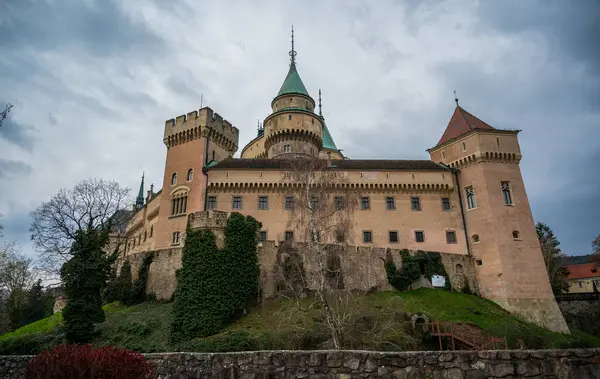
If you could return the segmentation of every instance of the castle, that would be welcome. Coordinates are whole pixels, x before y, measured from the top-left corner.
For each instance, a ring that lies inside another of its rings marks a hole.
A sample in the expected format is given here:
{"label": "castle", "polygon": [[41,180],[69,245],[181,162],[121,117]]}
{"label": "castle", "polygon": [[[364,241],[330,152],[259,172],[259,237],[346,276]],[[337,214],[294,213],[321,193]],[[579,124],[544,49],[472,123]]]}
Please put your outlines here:
{"label": "castle", "polygon": [[[259,238],[266,243],[302,238],[288,223],[290,196],[282,180],[284,160],[312,157],[324,160],[347,179],[341,191],[355,191],[361,199],[353,218],[353,233],[344,237],[347,244],[356,245],[355,253],[366,247],[434,251],[463,258],[472,262],[480,294],[508,310],[555,331],[568,333],[568,329],[554,299],[546,272],[519,164],[522,157],[517,136],[520,131],[497,129],[457,105],[441,138],[429,150],[430,160],[364,160],[346,159],[336,145],[321,113],[319,89],[319,112],[314,112],[317,105],[298,74],[292,37],[291,63],[283,84],[271,103],[272,113],[266,117],[255,138],[241,149],[241,158],[232,158],[238,149],[238,129],[208,107],[165,121],[163,140],[167,148],[162,190],[154,193],[153,188],[144,195],[143,177],[133,214],[126,227],[125,256],[133,258],[147,251],[161,252],[163,260],[156,260],[150,272],[155,282],[170,281],[172,286],[189,215],[203,211],[240,212],[254,217],[263,224]],[[373,263],[360,263],[361,256],[354,254],[356,269]],[[333,235],[323,237],[321,242],[335,244],[337,237]],[[162,297],[169,297],[170,289]]]}

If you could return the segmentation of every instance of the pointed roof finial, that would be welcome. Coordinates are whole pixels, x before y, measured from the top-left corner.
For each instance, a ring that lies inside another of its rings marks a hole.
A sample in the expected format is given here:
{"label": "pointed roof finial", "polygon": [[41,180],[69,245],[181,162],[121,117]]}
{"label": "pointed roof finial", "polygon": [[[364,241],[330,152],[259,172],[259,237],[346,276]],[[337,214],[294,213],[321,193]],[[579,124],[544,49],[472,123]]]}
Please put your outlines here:
{"label": "pointed roof finial", "polygon": [[144,205],[144,181],[145,173],[143,172],[142,178],[138,195],[136,199],[136,208],[139,209],[143,207]]}
{"label": "pointed roof finial", "polygon": [[318,93],[319,95],[318,101],[319,111],[319,116],[323,117],[322,116],[322,111],[321,94],[321,90],[320,88]]}
{"label": "pointed roof finial", "polygon": [[455,100],[456,103],[457,108],[459,105],[459,100],[457,96],[456,90],[453,91],[455,96],[454,102]]}
{"label": "pointed roof finial", "polygon": [[291,56],[291,61],[290,65],[293,66],[295,66],[296,60],[295,62],[295,58],[297,54],[294,47],[294,33],[293,26],[292,24],[291,39],[291,51],[289,52],[290,58]]}

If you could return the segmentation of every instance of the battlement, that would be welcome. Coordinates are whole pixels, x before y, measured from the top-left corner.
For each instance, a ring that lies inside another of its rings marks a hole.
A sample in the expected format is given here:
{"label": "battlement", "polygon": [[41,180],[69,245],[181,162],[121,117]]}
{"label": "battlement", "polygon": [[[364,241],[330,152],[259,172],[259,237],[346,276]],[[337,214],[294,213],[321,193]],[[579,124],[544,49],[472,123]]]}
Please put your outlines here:
{"label": "battlement", "polygon": [[164,136],[165,143],[169,146],[172,139],[178,140],[187,139],[190,135],[194,138],[201,136],[207,136],[210,129],[215,132],[232,144],[236,146],[239,138],[239,130],[217,113],[208,107],[204,107],[196,111],[196,110],[165,121]]}
{"label": "battlement", "polygon": [[218,211],[201,211],[192,213],[188,217],[188,224],[190,229],[196,229],[209,230],[215,235],[217,247],[223,248],[225,243],[225,230],[227,226],[228,212]]}

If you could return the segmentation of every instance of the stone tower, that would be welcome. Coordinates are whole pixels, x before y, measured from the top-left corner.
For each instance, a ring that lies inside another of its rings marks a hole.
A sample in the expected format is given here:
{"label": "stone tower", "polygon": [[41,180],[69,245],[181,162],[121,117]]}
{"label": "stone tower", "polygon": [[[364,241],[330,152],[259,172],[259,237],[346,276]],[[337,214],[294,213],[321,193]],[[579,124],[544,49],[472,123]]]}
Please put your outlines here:
{"label": "stone tower", "polygon": [[291,60],[288,73],[277,95],[271,103],[272,113],[264,120],[265,148],[268,158],[283,158],[292,156],[318,156],[323,143],[322,131],[323,127],[321,118],[314,113],[315,101],[309,94],[301,79],[296,67],[296,52],[294,48],[293,29],[292,30],[292,49],[290,53]]}
{"label": "stone tower", "polygon": [[230,157],[237,151],[239,131],[210,108],[204,107],[198,111],[194,111],[165,122],[164,136],[163,140],[167,148],[167,152],[160,206],[161,215],[156,228],[156,248],[163,248],[181,244],[186,227],[188,214],[205,210],[205,194],[207,183],[207,177],[204,171],[205,166],[212,161],[219,161]]}
{"label": "stone tower", "polygon": [[461,108],[456,100],[457,106],[444,134],[435,147],[428,150],[433,161],[442,163],[457,170],[457,185],[465,215],[469,249],[476,262],[477,275],[482,296],[489,298],[508,310],[557,332],[570,333],[552,293],[519,165],[522,156],[517,137],[519,130],[502,130],[494,128]]}

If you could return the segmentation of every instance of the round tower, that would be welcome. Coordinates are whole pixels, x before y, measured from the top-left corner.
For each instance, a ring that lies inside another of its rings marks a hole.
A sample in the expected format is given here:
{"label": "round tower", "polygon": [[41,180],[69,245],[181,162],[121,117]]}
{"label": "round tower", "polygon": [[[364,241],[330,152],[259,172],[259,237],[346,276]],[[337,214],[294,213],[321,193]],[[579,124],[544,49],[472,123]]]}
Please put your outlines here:
{"label": "round tower", "polygon": [[300,77],[296,68],[296,52],[294,48],[293,29],[292,30],[292,48],[289,54],[291,58],[289,71],[277,95],[271,103],[272,113],[264,121],[265,147],[268,158],[287,158],[293,156],[301,157],[306,156],[317,157],[321,149],[323,142],[322,132],[323,126],[321,118],[314,113],[315,101],[309,94]]}

